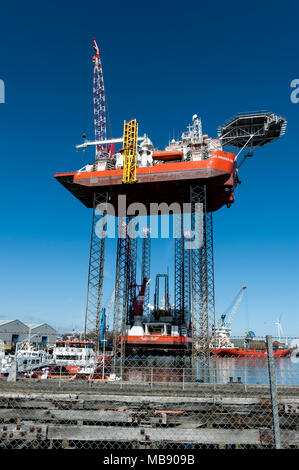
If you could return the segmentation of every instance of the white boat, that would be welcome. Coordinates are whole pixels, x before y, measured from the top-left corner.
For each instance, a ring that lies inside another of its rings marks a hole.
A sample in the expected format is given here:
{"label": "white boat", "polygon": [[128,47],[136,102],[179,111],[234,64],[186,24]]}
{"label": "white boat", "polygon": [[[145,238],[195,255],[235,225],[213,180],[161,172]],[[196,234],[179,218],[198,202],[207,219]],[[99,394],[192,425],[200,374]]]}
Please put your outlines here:
{"label": "white boat", "polygon": [[8,376],[12,369],[12,366],[16,365],[16,372],[21,374],[25,373],[29,373],[35,370],[52,365],[53,365],[53,359],[43,350],[37,350],[28,342],[18,344],[17,342],[15,354],[6,355],[0,352],[0,372],[1,376]]}
{"label": "white boat", "polygon": [[96,359],[94,349],[94,343],[89,341],[67,340],[65,341],[61,340],[56,342],[53,352],[53,359],[56,365],[61,366],[74,366],[85,367],[96,363]]}
{"label": "white boat", "polygon": [[64,367],[71,373],[91,375],[97,372],[104,367],[110,365],[111,361],[111,355],[107,354],[104,354],[98,357],[95,353],[94,348],[94,344],[92,341],[70,340],[60,340],[55,343],[53,354],[53,360],[57,366]]}

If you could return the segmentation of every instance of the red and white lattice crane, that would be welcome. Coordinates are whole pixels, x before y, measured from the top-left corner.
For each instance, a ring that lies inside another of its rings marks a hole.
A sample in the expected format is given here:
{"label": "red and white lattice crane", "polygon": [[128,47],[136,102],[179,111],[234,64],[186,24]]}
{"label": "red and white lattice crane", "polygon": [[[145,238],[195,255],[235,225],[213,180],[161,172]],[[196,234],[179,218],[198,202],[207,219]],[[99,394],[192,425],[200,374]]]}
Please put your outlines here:
{"label": "red and white lattice crane", "polygon": [[[94,54],[93,59],[94,64],[93,87],[94,117],[95,135],[95,141],[106,141],[107,134],[106,129],[106,100],[104,83],[102,66],[100,56],[100,51],[98,46],[94,38],[93,39]],[[108,148],[107,144],[96,145],[95,163],[101,159],[108,157]]]}

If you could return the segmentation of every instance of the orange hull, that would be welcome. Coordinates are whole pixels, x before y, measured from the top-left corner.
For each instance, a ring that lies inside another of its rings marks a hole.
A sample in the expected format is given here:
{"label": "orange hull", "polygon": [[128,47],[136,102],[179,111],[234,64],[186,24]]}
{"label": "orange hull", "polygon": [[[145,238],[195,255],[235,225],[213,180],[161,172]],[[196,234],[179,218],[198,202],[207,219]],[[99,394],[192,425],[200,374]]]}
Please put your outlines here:
{"label": "orange hull", "polygon": [[[162,177],[167,174],[167,180],[171,176],[175,179],[192,179],[195,171],[197,178],[201,177],[205,178],[218,175],[222,173],[232,173],[235,159],[235,155],[231,153],[217,150],[219,151],[213,151],[210,158],[205,160],[195,161],[173,162],[156,165],[149,167],[138,167],[136,172],[138,182],[149,182],[154,181],[157,176]],[[76,173],[74,175],[74,182],[88,186],[96,186],[104,184],[122,184],[123,172],[122,168],[111,170]]]}
{"label": "orange hull", "polygon": [[[175,172],[188,172],[189,170],[202,171],[202,177],[216,176],[214,173],[232,173],[235,159],[235,155],[229,152],[215,150],[211,152],[211,157],[205,160],[176,162],[165,163],[161,165],[155,165],[151,167],[137,167],[137,180],[142,179],[146,176],[154,176],[159,174]],[[54,175],[55,177],[68,176],[72,175],[74,177],[74,181],[78,184],[99,186],[108,180],[110,184],[122,184],[123,170],[121,169],[113,169],[111,170],[84,172],[79,173],[75,172],[70,172],[58,173]],[[97,179],[97,181],[92,181],[86,182],[91,179],[92,180]],[[162,154],[163,152],[156,152]]]}
{"label": "orange hull", "polygon": [[[218,348],[220,349],[216,349],[216,355],[221,356],[229,357],[252,356],[267,356],[267,350],[262,351],[242,349],[230,348]],[[276,357],[286,357],[290,356],[291,352],[290,348],[285,350],[277,350],[273,352],[275,358]]]}
{"label": "orange hull", "polygon": [[158,347],[156,348],[162,347],[173,348],[180,349],[178,348],[187,349],[191,348],[191,338],[183,336],[160,335],[156,334],[149,334],[151,335],[135,336],[127,336],[125,342],[126,340],[126,345],[130,346],[143,347]]}
{"label": "orange hull", "polygon": [[[236,166],[234,153],[216,150],[211,152],[211,157],[205,160],[169,162],[148,167],[138,167],[136,172],[137,184],[122,185],[123,169],[85,172],[68,172],[55,174],[55,178],[62,184],[87,207],[93,207],[93,193],[109,190],[111,198],[110,200],[114,207],[118,208],[118,194],[126,194],[128,204],[140,202],[148,206],[153,202],[163,201],[170,205],[174,201],[180,203],[188,201],[190,197],[190,184],[200,180],[208,185],[208,205],[207,210],[214,211],[226,204],[231,204],[234,200],[234,177]],[[181,182],[178,190],[178,182]]]}

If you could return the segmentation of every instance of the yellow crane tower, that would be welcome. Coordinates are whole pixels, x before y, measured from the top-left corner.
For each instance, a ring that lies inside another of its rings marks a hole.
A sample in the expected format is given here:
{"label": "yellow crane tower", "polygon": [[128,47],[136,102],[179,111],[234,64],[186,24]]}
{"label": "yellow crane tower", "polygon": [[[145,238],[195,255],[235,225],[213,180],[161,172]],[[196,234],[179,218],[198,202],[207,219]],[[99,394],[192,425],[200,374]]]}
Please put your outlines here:
{"label": "yellow crane tower", "polygon": [[123,158],[123,183],[132,183],[137,181],[136,175],[137,161],[137,151],[138,129],[138,124],[135,118],[128,122],[124,121],[123,150],[122,148]]}

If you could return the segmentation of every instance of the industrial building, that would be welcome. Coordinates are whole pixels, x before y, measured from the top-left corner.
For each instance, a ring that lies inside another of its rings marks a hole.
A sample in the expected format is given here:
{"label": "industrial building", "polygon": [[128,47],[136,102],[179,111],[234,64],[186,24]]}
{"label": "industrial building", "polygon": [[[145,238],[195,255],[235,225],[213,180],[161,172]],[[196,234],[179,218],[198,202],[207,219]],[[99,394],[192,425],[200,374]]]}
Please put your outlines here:
{"label": "industrial building", "polygon": [[25,340],[28,336],[29,330],[27,325],[22,322],[18,320],[0,320],[0,340],[4,341],[5,346],[10,346],[16,344],[17,342]]}
{"label": "industrial building", "polygon": [[28,330],[30,329],[30,337],[31,343],[36,345],[39,346],[54,345],[56,341],[58,336],[59,336],[56,330],[49,325],[45,323],[35,323],[33,324],[27,324]]}
{"label": "industrial building", "polygon": [[31,343],[37,346],[48,345],[53,345],[58,337],[58,334],[54,328],[45,323],[36,324],[26,324],[18,320],[0,320],[0,339],[4,342],[5,346],[9,347],[14,345],[18,342],[21,342],[30,339]]}

